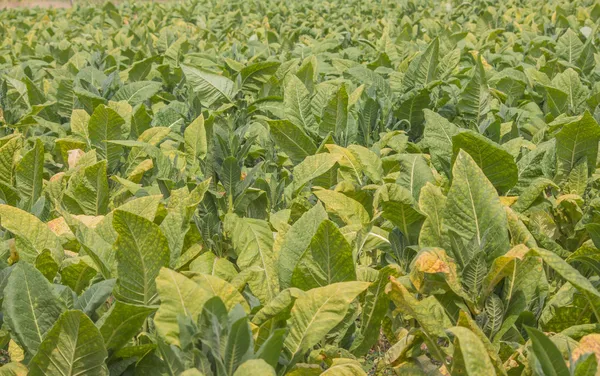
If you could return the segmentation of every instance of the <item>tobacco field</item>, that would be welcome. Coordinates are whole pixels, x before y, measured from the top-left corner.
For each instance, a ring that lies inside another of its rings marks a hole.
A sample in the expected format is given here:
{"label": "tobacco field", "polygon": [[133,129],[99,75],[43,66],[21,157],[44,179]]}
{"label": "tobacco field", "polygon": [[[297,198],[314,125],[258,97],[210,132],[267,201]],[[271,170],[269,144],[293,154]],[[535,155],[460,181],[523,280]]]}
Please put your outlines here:
{"label": "tobacco field", "polygon": [[430,0],[349,0],[345,1],[199,0],[174,2],[76,3],[69,9],[0,9],[0,375],[113,376],[317,376],[457,375],[600,376],[600,124],[600,2],[581,0],[434,1]]}

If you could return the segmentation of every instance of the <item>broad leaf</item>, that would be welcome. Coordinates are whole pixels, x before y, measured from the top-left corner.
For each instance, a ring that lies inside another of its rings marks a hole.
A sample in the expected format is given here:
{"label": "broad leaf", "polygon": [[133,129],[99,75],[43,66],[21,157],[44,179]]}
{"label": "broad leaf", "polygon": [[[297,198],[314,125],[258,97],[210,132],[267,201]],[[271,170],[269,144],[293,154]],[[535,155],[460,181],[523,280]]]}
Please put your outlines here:
{"label": "broad leaf", "polygon": [[461,94],[460,100],[458,104],[458,109],[463,113],[465,117],[471,120],[477,128],[491,109],[490,104],[491,98],[483,65],[481,60],[481,56],[478,55],[475,64],[472,69],[473,74],[471,79]]}
{"label": "broad leaf", "polygon": [[293,172],[295,189],[299,189],[309,182],[326,173],[332,169],[340,159],[340,156],[327,153],[318,153],[320,154],[311,155],[307,157],[301,162],[294,167]]}
{"label": "broad leaf", "polygon": [[108,355],[101,336],[99,332],[89,317],[79,311],[65,311],[60,317],[44,339],[38,351],[30,363],[30,375],[62,375],[66,376],[87,375],[93,376],[100,375],[108,375],[108,370],[105,361]]}
{"label": "broad leaf", "polygon": [[321,122],[319,125],[319,135],[324,136],[331,132],[337,137],[348,136],[348,131],[347,127],[348,123],[348,95],[344,84],[340,88],[329,100],[323,111]]}
{"label": "broad leaf", "polygon": [[273,249],[273,234],[267,222],[261,220],[249,218],[239,218],[230,214],[226,220],[227,231],[231,237],[233,246],[238,257],[237,264],[242,270],[254,267],[257,267],[257,273],[256,278],[252,278],[248,281],[251,289],[263,304],[273,299],[279,290],[279,282],[275,265],[275,259]]}
{"label": "broad leaf", "polygon": [[27,262],[33,263],[38,255],[47,249],[51,251],[53,256],[57,262],[61,261],[63,257],[62,247],[58,238],[48,227],[37,218],[31,214],[17,208],[6,205],[0,205],[0,226],[14,234],[17,238],[16,244],[16,248],[19,254],[19,258]]}
{"label": "broad leaf", "polygon": [[29,208],[40,198],[42,190],[44,163],[44,147],[42,142],[38,139],[34,142],[34,147],[24,155],[17,165],[15,170],[16,180],[16,186],[20,194],[24,201],[24,207]]}
{"label": "broad leaf", "polygon": [[125,85],[116,92],[112,99],[114,101],[127,101],[131,106],[135,106],[149,99],[153,96],[158,93],[162,86],[161,82],[151,81],[137,81]]}
{"label": "broad leaf", "polygon": [[5,322],[10,330],[13,337],[29,354],[35,354],[38,350],[48,331],[54,325],[65,308],[64,304],[55,296],[52,286],[41,273],[25,262],[21,262],[12,270],[4,291],[4,298],[2,308]]}
{"label": "broad leaf", "polygon": [[352,252],[352,249],[340,231],[334,223],[328,220],[324,220],[320,225],[312,239],[309,245],[299,259],[292,276],[292,286],[305,290],[328,285],[338,282],[343,282],[356,280],[356,274]]}
{"label": "broad leaf", "polygon": [[316,131],[317,124],[311,108],[310,94],[300,79],[293,74],[288,76],[284,90],[284,111],[286,119],[296,126],[301,130],[305,132],[312,132]]}
{"label": "broad leaf", "polygon": [[187,126],[184,132],[185,150],[189,164],[194,166],[198,159],[203,159],[207,153],[207,136],[204,124],[204,119],[203,115],[201,115],[193,121],[189,126]]}
{"label": "broad leaf", "polygon": [[516,184],[518,179],[518,170],[512,156],[498,145],[485,137],[473,131],[465,131],[457,134],[452,138],[453,146],[454,160],[461,149],[469,154],[481,169],[487,178],[501,194],[506,192]]}
{"label": "broad leaf", "polygon": [[277,121],[270,121],[269,124],[270,133],[275,142],[290,158],[295,163],[300,163],[307,157],[316,153],[317,149],[314,143],[301,127],[289,121],[283,120]]}
{"label": "broad leaf", "polygon": [[385,291],[385,287],[391,278],[397,277],[401,274],[399,268],[395,265],[388,265],[378,271],[375,281],[370,285],[361,301],[362,307],[360,317],[360,328],[350,348],[353,354],[360,355],[367,353],[379,338],[382,322],[388,308],[390,300]]}
{"label": "broad leaf", "polygon": [[506,216],[495,189],[475,162],[465,151],[459,151],[453,169],[453,177],[452,184],[448,193],[444,222],[447,226],[458,234],[467,242],[474,238],[477,245],[486,255],[487,260],[491,260],[505,253],[508,249],[509,244],[506,220]]}
{"label": "broad leaf", "polygon": [[563,124],[560,130],[556,135],[557,178],[562,180],[566,178],[581,158],[586,158],[590,173],[594,167],[598,153],[598,143],[600,139],[600,126],[587,110],[582,116],[571,120]]}
{"label": "broad leaf", "polygon": [[539,364],[544,374],[554,376],[567,376],[571,374],[564,360],[562,355],[556,346],[545,334],[534,328],[529,327],[525,327],[530,338],[531,342],[531,347],[536,360]]}
{"label": "broad leaf", "polygon": [[420,87],[425,87],[437,78],[437,74],[439,54],[439,41],[436,37],[428,46],[426,50],[421,53],[418,57],[412,60],[404,79],[403,83],[407,88]]}
{"label": "broad leaf", "polygon": [[186,65],[182,65],[181,68],[185,76],[187,81],[195,92],[199,94],[201,102],[209,107],[218,102],[230,102],[235,94],[233,81],[225,77],[197,69]]}
{"label": "broad leaf", "polygon": [[285,342],[286,356],[292,361],[296,360],[317,343],[344,318],[351,302],[368,287],[370,283],[360,282],[342,282],[310,290],[304,295],[297,299],[291,312],[291,316],[287,323],[291,331],[286,338]]}
{"label": "broad leaf", "polygon": [[138,306],[116,301],[102,318],[96,322],[96,324],[104,341],[106,348],[115,351],[124,346],[137,332],[149,315],[154,312],[153,308]]}
{"label": "broad leaf", "polygon": [[370,216],[362,204],[355,200],[341,193],[330,190],[316,190],[314,193],[317,198],[324,203],[326,209],[337,216],[347,224],[367,224],[370,220]]}
{"label": "broad leaf", "polygon": [[195,282],[179,273],[167,268],[162,268],[156,280],[157,289],[160,300],[160,305],[154,319],[157,330],[161,337],[171,344],[180,344],[179,334],[180,330],[179,323],[179,316],[183,315],[188,316],[195,320],[201,312],[205,302],[213,296],[204,289],[203,289]]}
{"label": "broad leaf", "polygon": [[157,296],[156,285],[155,281],[161,268],[169,264],[169,250],[167,240],[158,226],[143,217],[121,210],[114,211],[113,223],[114,229],[119,235],[115,245],[117,264],[117,285],[115,294],[125,302],[141,305],[150,305],[155,303]]}
{"label": "broad leaf", "polygon": [[277,266],[280,288],[285,289],[291,286],[292,274],[302,254],[309,246],[321,223],[327,218],[327,214],[321,204],[317,204],[298,219],[286,233],[279,253],[278,266]]}
{"label": "broad leaf", "polygon": [[456,337],[455,344],[455,353],[451,373],[463,373],[470,375],[497,375],[489,357],[485,351],[483,343],[473,332],[466,328],[462,327],[453,327],[448,330]]}
{"label": "broad leaf", "polygon": [[123,150],[121,146],[107,142],[113,140],[120,140],[123,135],[123,128],[125,121],[119,114],[112,109],[103,105],[99,105],[94,110],[90,118],[88,126],[89,134],[89,140],[92,146],[96,151],[100,158],[108,160],[108,169],[111,170],[116,167],[122,155]]}

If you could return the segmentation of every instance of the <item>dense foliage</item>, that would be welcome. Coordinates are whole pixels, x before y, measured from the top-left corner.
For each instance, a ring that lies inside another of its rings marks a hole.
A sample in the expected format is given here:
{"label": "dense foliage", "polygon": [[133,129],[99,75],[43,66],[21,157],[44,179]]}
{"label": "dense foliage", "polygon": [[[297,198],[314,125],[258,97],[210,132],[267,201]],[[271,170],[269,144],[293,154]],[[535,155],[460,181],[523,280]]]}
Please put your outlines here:
{"label": "dense foliage", "polygon": [[597,38],[600,5],[589,1],[492,1],[354,0],[334,2],[309,1],[234,0],[175,3],[132,3],[79,6],[66,10],[0,10],[0,271],[2,375],[365,375],[595,375],[600,373],[600,181],[598,144],[600,140],[600,55]]}

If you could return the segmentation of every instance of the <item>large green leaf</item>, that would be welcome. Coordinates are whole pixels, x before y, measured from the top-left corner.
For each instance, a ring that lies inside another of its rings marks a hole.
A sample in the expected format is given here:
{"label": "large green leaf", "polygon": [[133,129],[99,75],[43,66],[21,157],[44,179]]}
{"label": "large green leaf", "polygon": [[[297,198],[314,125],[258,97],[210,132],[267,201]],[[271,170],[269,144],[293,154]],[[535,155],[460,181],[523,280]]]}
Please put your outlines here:
{"label": "large green leaf", "polygon": [[145,59],[135,62],[128,71],[128,79],[132,81],[140,81],[144,79],[150,72],[152,68],[152,64],[158,61],[157,56],[152,56]]}
{"label": "large green leaf", "polygon": [[537,145],[535,149],[524,154],[517,163],[518,171],[518,184],[508,192],[507,195],[511,195],[522,192],[525,189],[530,186],[531,183],[540,177],[545,175],[545,169],[544,162],[547,155],[551,155],[555,145],[555,141],[554,140]]}
{"label": "large green leaf", "polygon": [[559,350],[553,342],[542,332],[532,327],[525,327],[530,338],[531,342],[531,347],[536,360],[539,364],[544,375],[553,376],[568,376],[571,374]]}
{"label": "large green leaf", "polygon": [[228,157],[223,161],[221,173],[220,172],[219,177],[225,189],[229,202],[229,209],[232,210],[233,208],[233,200],[235,199],[236,191],[237,187],[241,180],[241,168],[238,161],[235,157],[231,156],[232,157]]}
{"label": "large green leaf", "polygon": [[418,301],[396,278],[390,278],[390,284],[386,285],[386,292],[399,310],[415,319],[419,324],[426,335],[434,338],[438,337],[448,339],[444,329],[451,326],[450,321],[440,303],[432,297],[434,304],[425,300]]}
{"label": "large green leaf", "polygon": [[486,258],[490,261],[508,251],[509,243],[506,215],[495,189],[471,156],[463,151],[459,151],[453,169],[453,177],[452,184],[448,193],[444,218],[444,223],[466,241],[470,242],[472,238],[482,251],[486,253]]}
{"label": "large green leaf", "polygon": [[152,81],[137,81],[125,85],[116,92],[112,99],[114,101],[127,101],[131,106],[135,106],[149,99],[156,94],[160,90],[162,85],[160,82]]}
{"label": "large green leaf", "polygon": [[555,87],[567,94],[567,107],[569,112],[577,114],[587,107],[585,103],[588,98],[589,93],[589,89],[582,83],[578,73],[574,69],[570,68],[558,74],[553,78],[552,83]]}
{"label": "large green leaf", "polygon": [[473,74],[471,79],[461,94],[460,100],[458,104],[458,108],[464,115],[467,118],[474,122],[475,126],[478,126],[491,109],[490,103],[491,99],[484,68],[481,60],[481,56],[477,56],[475,64],[472,69]]}
{"label": "large green leaf", "polygon": [[116,279],[110,279],[95,283],[92,285],[82,293],[74,304],[74,308],[82,311],[91,317],[100,306],[105,303],[111,294],[116,282]]}
{"label": "large green leaf", "polygon": [[316,153],[317,148],[312,140],[301,127],[287,120],[280,120],[276,121],[270,121],[269,124],[270,134],[274,141],[290,158],[296,164],[301,162],[307,157]]}
{"label": "large green leaf", "polygon": [[230,102],[235,94],[234,87],[234,82],[223,76],[197,69],[186,65],[182,65],[181,68],[187,80],[194,92],[199,93],[201,102],[207,106],[211,106],[218,102]]}
{"label": "large green leaf", "polygon": [[241,70],[240,73],[244,87],[251,88],[251,82],[257,82],[261,83],[266,81],[279,67],[280,63],[276,61],[262,61],[264,62],[259,62],[248,65]]}
{"label": "large green leaf", "polygon": [[443,172],[450,173],[451,161],[453,153],[452,148],[452,139],[459,131],[458,127],[443,117],[430,110],[424,110],[425,121],[425,125],[423,138],[423,142],[430,152],[432,162],[438,171]]}
{"label": "large green leaf", "polygon": [[583,49],[583,44],[576,33],[572,29],[568,28],[565,33],[558,38],[556,49],[558,56],[565,60],[569,63],[574,64],[579,57]]}
{"label": "large green leaf", "polygon": [[488,271],[486,267],[485,273],[486,273],[484,278],[481,282],[481,292],[478,289],[481,299],[486,299],[500,281],[504,278],[516,272],[518,261],[522,260],[527,252],[529,251],[527,247],[521,244],[519,244],[504,255],[497,257],[492,263]]}
{"label": "large green leaf", "polygon": [[144,104],[141,104],[135,107],[131,119],[131,137],[135,139],[141,135],[145,131],[150,128],[150,126],[152,119],[149,114]]}
{"label": "large green leaf", "polygon": [[280,249],[277,268],[280,286],[283,289],[290,287],[293,272],[302,254],[307,248],[320,225],[327,218],[327,214],[321,204],[317,204],[301,216],[291,227],[286,234]]}
{"label": "large green leaf", "polygon": [[280,319],[289,318],[289,313],[297,298],[305,294],[302,290],[295,288],[289,288],[282,291],[272,300],[253,316],[252,322],[256,325],[261,326],[273,318]]}
{"label": "large green leaf", "polygon": [[66,311],[60,317],[53,327],[48,333],[41,344],[38,351],[30,363],[30,375],[59,375],[68,376],[85,375],[96,376],[109,374],[105,361],[108,355],[101,335],[90,318],[80,311]]}
{"label": "large green leaf", "polygon": [[40,198],[43,185],[44,159],[44,147],[41,140],[37,139],[34,144],[34,147],[24,155],[22,159],[18,163],[15,170],[16,186],[24,202],[24,207],[29,208]]}
{"label": "large green leaf", "polygon": [[193,273],[187,272],[186,276],[196,283],[210,294],[210,296],[218,296],[229,310],[238,305],[242,307],[246,312],[250,312],[250,308],[242,295],[236,289],[232,284],[218,277],[209,274]]}
{"label": "large green leaf", "polygon": [[400,175],[396,182],[400,185],[408,189],[416,201],[418,201],[423,187],[429,182],[434,182],[434,177],[431,169],[427,161],[426,156],[418,154],[405,154],[399,155],[400,169]]}
{"label": "large green leaf", "polygon": [[185,237],[190,228],[190,219],[197,207],[203,199],[209,187],[211,180],[208,179],[195,186],[191,191],[186,187],[175,190],[172,190],[167,209],[167,214],[159,227],[167,239],[170,250],[170,261],[169,265],[174,266],[177,262],[183,250],[185,241]]}
{"label": "large green leaf", "polygon": [[273,367],[277,367],[279,356],[283,348],[285,337],[287,334],[287,329],[281,328],[273,331],[271,335],[264,341],[256,353],[256,358],[263,360]]}
{"label": "large green leaf", "polygon": [[120,140],[123,135],[123,128],[125,121],[119,114],[112,109],[103,105],[99,105],[94,110],[91,116],[88,124],[89,138],[91,145],[97,152],[100,157],[108,161],[108,168],[111,170],[116,167],[122,155],[123,148],[116,144],[107,142],[113,140]]}
{"label": "large green leaf", "polygon": [[419,209],[426,217],[421,228],[419,236],[419,244],[423,246],[441,246],[443,249],[447,239],[447,231],[443,225],[443,220],[446,207],[446,198],[439,187],[435,186],[428,182],[422,189],[419,200]]}
{"label": "large green leaf", "polygon": [[424,113],[423,111],[430,106],[430,93],[428,89],[422,89],[420,90],[416,90],[410,91],[400,104],[397,106],[396,113],[398,119],[403,120],[410,125],[410,135],[415,138],[419,138],[422,134],[423,130]]}
{"label": "large green leaf", "polygon": [[320,135],[324,136],[331,132],[338,137],[344,136],[347,137],[348,133],[347,127],[348,123],[348,95],[344,84],[340,88],[329,100],[323,111],[321,122],[319,125],[319,131]]}
{"label": "large green leaf", "polygon": [[14,339],[30,354],[35,354],[50,328],[54,325],[65,308],[64,304],[56,297],[52,287],[46,278],[32,266],[24,262],[19,262],[12,271],[4,290],[4,298],[2,308],[4,319]]}
{"label": "large green leaf", "polygon": [[140,329],[147,318],[155,310],[152,308],[124,303],[120,301],[116,301],[106,313],[96,323],[104,342],[106,348],[115,351],[124,346]]}
{"label": "large green leaf", "polygon": [[110,227],[107,226],[111,232],[107,234],[102,231],[97,231],[89,227],[81,221],[72,216],[65,216],[67,222],[73,230],[75,236],[81,247],[80,253],[89,256],[104,278],[111,279],[114,275],[113,271],[111,268],[114,263],[115,257],[114,252],[112,248],[112,244],[118,236],[112,227],[112,220],[109,221]]}
{"label": "large green leaf", "polygon": [[170,256],[168,241],[158,226],[147,219],[123,210],[114,211],[113,223],[114,229],[119,235],[115,245],[117,264],[117,285],[115,294],[124,302],[141,305],[149,305],[156,303],[157,293],[155,280],[161,268],[168,265]]}
{"label": "large green leaf", "polygon": [[556,254],[550,251],[540,248],[532,249],[533,254],[537,255],[557,273],[563,278],[569,282],[579,290],[588,300],[596,318],[600,320],[600,293],[589,280],[582,275],[578,270],[574,268]]}
{"label": "large green leaf", "polygon": [[187,126],[184,132],[185,150],[188,160],[188,164],[193,165],[197,163],[197,159],[203,159],[206,155],[208,150],[207,143],[207,136],[204,124],[204,119],[203,115],[199,115],[191,124]]}
{"label": "large green leaf", "polygon": [[242,317],[233,323],[228,334],[227,342],[225,348],[224,365],[228,374],[233,374],[243,361],[247,359],[252,354],[252,350],[253,345],[251,329],[250,328],[247,317]]}
{"label": "large green leaf", "polygon": [[461,149],[467,152],[473,159],[481,169],[487,178],[501,194],[506,192],[516,184],[518,179],[518,168],[512,156],[497,144],[485,137],[473,131],[464,131],[457,134],[452,138],[454,154],[454,159]]}
{"label": "large green leaf", "polygon": [[377,154],[363,146],[357,145],[350,145],[347,149],[358,163],[362,172],[374,183],[380,183],[382,180],[384,174],[381,160]]}
{"label": "large green leaf", "polygon": [[478,339],[482,342],[485,349],[495,369],[497,374],[502,375],[507,375],[502,360],[497,352],[497,348],[490,341],[486,336],[482,329],[480,328],[475,320],[471,318],[469,314],[461,310],[457,322],[457,326],[463,327],[469,329],[472,333],[476,335]]}
{"label": "large green leaf", "polygon": [[[192,272],[197,272],[203,274],[209,274],[231,281],[238,273],[233,263],[226,258],[216,256],[213,252],[205,252],[193,260],[189,265],[189,270]],[[199,246],[197,249],[202,250]],[[191,252],[189,249],[186,253]]]}
{"label": "large green leaf", "polygon": [[359,356],[367,353],[378,340],[383,319],[388,309],[390,300],[385,291],[385,287],[391,278],[397,277],[401,274],[398,265],[387,265],[378,271],[375,281],[370,285],[361,301],[362,307],[360,317],[360,327],[350,349],[352,353]]}
{"label": "large green leaf", "polygon": [[352,252],[352,248],[333,221],[325,220],[319,226],[309,245],[300,257],[292,275],[292,286],[305,290],[309,290],[313,288],[325,286],[333,283],[351,281],[356,280],[356,274]]}
{"label": "large green leaf", "polygon": [[298,126],[300,130],[307,132],[312,132],[316,131],[317,124],[311,108],[310,94],[300,79],[296,76],[292,74],[287,77],[284,89],[284,112],[286,119],[290,121],[294,125]]}
{"label": "large green leaf", "polygon": [[545,97],[546,99],[545,104],[545,108],[555,117],[557,117],[568,110],[569,101],[569,97],[567,93],[561,89],[550,86],[544,86]]}
{"label": "large green leaf", "polygon": [[569,121],[563,124],[560,130],[556,135],[557,178],[561,180],[566,178],[581,158],[586,158],[589,171],[593,171],[598,153],[598,143],[600,139],[600,126],[590,113],[586,111],[582,116],[575,118],[570,118]]}
{"label": "large green leaf", "polygon": [[77,170],[70,178],[66,189],[63,196],[63,206],[72,214],[95,215],[103,215],[108,211],[109,197],[109,188],[107,176],[107,163],[105,159],[92,165]]}
{"label": "large green leaf", "polygon": [[97,270],[88,264],[93,264],[88,258],[88,263],[85,258],[73,257],[63,261],[60,272],[62,284],[69,287],[74,292],[79,295],[84,289],[88,287],[91,281],[97,274]]}
{"label": "large green leaf", "polygon": [[403,81],[403,85],[410,89],[414,87],[425,87],[437,78],[438,63],[439,55],[439,41],[436,37],[428,46],[426,50],[421,53],[418,57],[413,59],[410,64]]}
{"label": "large green leaf", "polygon": [[12,135],[4,143],[0,145],[0,183],[9,186],[13,185],[13,175],[14,177],[13,169],[16,155],[19,150],[22,146],[22,138]]}
{"label": "large green leaf", "polygon": [[409,190],[397,184],[386,184],[378,191],[381,202],[381,207],[383,211],[382,216],[400,229],[410,244],[416,243],[416,236],[418,232],[418,227],[424,218],[416,206],[416,203]]}

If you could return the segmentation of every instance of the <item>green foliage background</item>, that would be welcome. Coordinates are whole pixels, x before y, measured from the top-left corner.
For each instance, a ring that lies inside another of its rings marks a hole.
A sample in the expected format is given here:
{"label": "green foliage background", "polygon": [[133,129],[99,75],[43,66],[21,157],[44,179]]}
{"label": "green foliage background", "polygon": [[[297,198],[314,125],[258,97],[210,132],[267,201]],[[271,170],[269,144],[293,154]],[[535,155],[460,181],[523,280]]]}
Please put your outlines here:
{"label": "green foliage background", "polygon": [[0,11],[0,267],[2,375],[330,375],[597,375],[600,356],[600,182],[598,145],[600,140],[600,54],[597,41],[600,5],[591,1],[310,1],[231,0],[166,3],[129,2],[58,10],[25,9]]}

